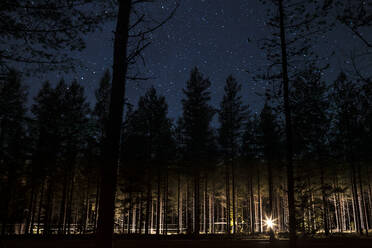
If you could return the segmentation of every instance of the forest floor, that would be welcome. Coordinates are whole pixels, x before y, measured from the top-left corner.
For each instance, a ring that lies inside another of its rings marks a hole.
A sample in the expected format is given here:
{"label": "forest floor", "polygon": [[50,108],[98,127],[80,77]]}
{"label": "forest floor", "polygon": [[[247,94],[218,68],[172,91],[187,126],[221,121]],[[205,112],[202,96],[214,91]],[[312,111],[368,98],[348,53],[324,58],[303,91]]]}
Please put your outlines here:
{"label": "forest floor", "polygon": [[[214,239],[190,240],[179,239],[175,240],[167,239],[162,240],[150,239],[115,239],[113,242],[113,247],[118,248],[171,248],[244,248],[284,248],[288,247],[288,240],[280,240],[272,242],[265,240],[242,240],[223,239],[221,240]],[[60,248],[64,247],[69,248],[95,248],[96,246],[94,239],[44,239],[20,239],[4,239],[0,241],[0,248]],[[298,248],[363,248],[372,248],[372,239],[364,238],[353,239],[337,238],[333,238],[331,239],[314,239],[298,240],[297,245]]]}

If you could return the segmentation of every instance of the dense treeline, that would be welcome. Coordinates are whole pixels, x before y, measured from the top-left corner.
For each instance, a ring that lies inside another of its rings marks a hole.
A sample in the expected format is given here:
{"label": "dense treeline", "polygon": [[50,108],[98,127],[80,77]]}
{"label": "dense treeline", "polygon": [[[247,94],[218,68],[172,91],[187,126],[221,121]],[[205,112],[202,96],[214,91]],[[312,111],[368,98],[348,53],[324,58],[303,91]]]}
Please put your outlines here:
{"label": "dense treeline", "polygon": [[[168,117],[166,99],[152,87],[139,99],[137,106],[128,105],[122,125],[122,130],[115,214],[115,233],[158,234],[187,233],[197,235],[201,233],[260,233],[269,231],[265,221],[269,217],[275,221],[275,232],[287,232],[289,227],[285,150],[284,118],[280,92],[267,92],[263,99],[265,103],[260,113],[253,113],[241,94],[241,84],[232,76],[227,76],[222,99],[218,110],[210,104],[211,82],[195,67],[183,90],[183,113],[176,122]],[[47,81],[43,84],[31,107],[27,109],[27,92],[18,73],[12,70],[1,82],[0,93],[0,132],[1,234],[60,234],[95,233],[98,219],[101,186],[100,167],[106,160],[102,157],[108,113],[111,82],[109,70],[104,74],[96,91],[96,102],[94,108],[90,107],[84,95],[84,88],[75,81],[67,83],[62,80],[54,86]],[[372,130],[372,87],[367,82],[352,80],[342,72],[334,82],[325,82],[320,70],[311,67],[298,73],[290,88],[294,147],[293,154],[296,218],[296,230],[306,235],[321,232],[351,232],[366,233],[372,223],[371,158]],[[214,117],[218,120],[218,125],[211,125]]]}

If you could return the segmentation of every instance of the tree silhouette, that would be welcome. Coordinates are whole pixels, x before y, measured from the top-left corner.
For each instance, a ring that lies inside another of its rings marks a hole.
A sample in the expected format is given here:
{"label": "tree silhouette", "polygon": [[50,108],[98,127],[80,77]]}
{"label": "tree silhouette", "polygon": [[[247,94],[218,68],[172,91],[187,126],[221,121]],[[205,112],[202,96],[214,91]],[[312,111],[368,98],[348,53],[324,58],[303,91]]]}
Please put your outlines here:
{"label": "tree silhouette", "polygon": [[17,199],[16,191],[24,191],[17,183],[17,181],[25,169],[26,154],[28,153],[26,130],[26,103],[27,93],[25,88],[22,84],[20,74],[12,69],[7,75],[5,79],[0,81],[0,155],[0,171],[2,176],[5,180],[0,180],[1,186],[0,194],[4,197],[0,207],[0,215],[2,226],[1,234],[3,235],[8,232],[14,233],[14,230],[8,229],[8,225],[15,221],[19,221],[23,214],[21,209],[19,209],[20,199]]}
{"label": "tree silhouette", "polygon": [[226,80],[223,99],[220,105],[219,120],[221,125],[219,129],[219,138],[226,165],[226,205],[227,227],[227,233],[230,234],[230,194],[230,172],[231,170],[232,184],[232,215],[233,233],[235,234],[237,230],[236,221],[236,211],[235,200],[236,196],[235,185],[235,177],[234,160],[238,154],[242,133],[242,126],[245,119],[245,113],[246,107],[243,105],[242,98],[239,94],[241,90],[241,85],[230,75]]}
{"label": "tree silhouette", "polygon": [[214,110],[208,103],[210,99],[210,93],[208,90],[211,84],[209,80],[204,78],[196,67],[190,72],[190,78],[187,82],[186,87],[183,91],[185,95],[185,99],[182,99],[184,127],[185,159],[189,164],[191,172],[193,176],[194,190],[194,228],[193,232],[195,235],[199,235],[200,229],[200,178],[201,167],[208,159],[208,144],[210,143],[211,135],[210,123],[214,114]]}

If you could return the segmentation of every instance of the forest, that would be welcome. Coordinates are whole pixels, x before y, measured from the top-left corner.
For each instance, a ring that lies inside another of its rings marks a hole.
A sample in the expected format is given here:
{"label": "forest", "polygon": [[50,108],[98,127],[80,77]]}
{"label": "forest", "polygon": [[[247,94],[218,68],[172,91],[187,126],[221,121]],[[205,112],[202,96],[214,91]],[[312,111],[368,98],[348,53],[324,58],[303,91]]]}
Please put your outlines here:
{"label": "forest", "polygon": [[[188,69],[188,80],[175,83],[182,86],[182,94],[177,104],[183,108],[176,119],[169,116],[167,97],[154,86],[147,87],[134,105],[126,100],[126,81],[147,81],[136,70],[135,64],[146,58],[143,53],[152,38],[149,34],[163,28],[182,7],[182,3],[176,5],[161,22],[148,26],[144,15],[139,15],[134,7],[156,1],[119,0],[112,7],[118,14],[113,17],[105,11],[103,17],[72,5],[67,13],[62,1],[39,1],[5,1],[0,7],[0,17],[15,18],[27,9],[33,21],[39,20],[41,24],[35,27],[27,27],[28,19],[13,20],[0,25],[1,40],[10,44],[8,48],[0,47],[0,237],[8,237],[97,237],[105,243],[115,237],[162,237],[170,235],[187,239],[204,237],[290,239],[292,248],[297,238],[329,237],[342,234],[368,237],[372,228],[372,87],[368,58],[360,64],[357,57],[351,57],[352,71],[338,71],[335,79],[329,76],[330,66],[314,46],[320,35],[338,25],[346,28],[364,49],[361,56],[371,58],[370,28],[372,3],[368,1],[297,1],[284,0],[262,1],[269,8],[267,25],[273,30],[271,36],[260,42],[260,49],[265,52],[268,64],[263,73],[255,73],[252,79],[266,82],[268,86],[260,96],[262,107],[257,111],[249,105],[242,90],[243,84],[232,73],[221,79],[223,94],[217,105],[212,103],[213,83],[198,65]],[[94,31],[104,19],[116,20],[113,50],[113,66],[97,77],[94,102],[88,100],[85,86],[76,80],[44,80],[36,95],[30,98],[26,66],[37,66],[38,74],[52,70],[68,70],[72,63],[64,53],[57,53],[63,47],[78,51],[84,49],[83,40],[71,39]],[[53,18],[58,22],[57,31],[44,30]],[[19,40],[30,42],[20,54],[17,45]],[[78,0],[77,5],[91,4],[96,1]],[[331,21],[335,11],[339,16]],[[97,6],[106,2],[97,0]],[[80,21],[85,28],[75,24]],[[55,49],[56,55],[48,54]]]}
{"label": "forest", "polygon": [[[273,218],[276,232],[286,232],[288,228],[288,209],[284,155],[283,122],[278,105],[268,96],[260,114],[252,113],[247,105],[242,105],[241,86],[231,75],[226,80],[223,97],[218,110],[209,105],[210,82],[194,67],[184,89],[184,96],[181,102],[184,110],[177,122],[168,118],[166,98],[158,94],[155,88],[149,88],[135,106],[128,105],[122,131],[115,214],[115,233],[156,234],[197,233],[261,233],[267,231],[266,218]],[[4,108],[2,123],[2,144],[7,144],[2,151],[3,170],[8,177],[3,182],[4,215],[2,219],[2,234],[59,234],[94,233],[96,229],[100,186],[99,165],[105,162],[101,157],[110,88],[110,72],[106,71],[100,81],[94,108],[90,109],[84,95],[84,88],[75,82],[67,83],[62,80],[54,87],[45,81],[30,109],[34,118],[27,118],[25,102],[27,93],[18,74],[13,71],[2,86],[1,103]],[[311,69],[303,73],[293,86],[291,93],[293,115],[296,216],[298,230],[306,236],[320,232],[350,232],[367,233],[371,223],[372,197],[371,186],[371,124],[372,112],[370,107],[371,93],[370,85],[349,80],[345,74],[340,74],[336,81],[326,86],[319,73]],[[213,126],[211,122],[214,115],[218,117],[218,127]]]}

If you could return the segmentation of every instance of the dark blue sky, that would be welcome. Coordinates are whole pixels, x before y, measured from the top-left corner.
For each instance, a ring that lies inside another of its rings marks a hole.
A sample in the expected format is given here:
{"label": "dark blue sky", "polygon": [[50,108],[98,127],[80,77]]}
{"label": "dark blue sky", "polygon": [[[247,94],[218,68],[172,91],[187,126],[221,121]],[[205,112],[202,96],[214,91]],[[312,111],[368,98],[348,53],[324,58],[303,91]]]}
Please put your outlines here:
{"label": "dark blue sky", "polygon": [[[254,82],[251,77],[260,69],[264,69],[266,64],[264,51],[259,49],[256,41],[269,35],[270,31],[265,24],[267,18],[264,6],[257,0],[181,0],[181,4],[173,18],[164,26],[152,35],[153,44],[145,51],[146,66],[139,66],[144,75],[154,78],[144,82],[129,82],[127,86],[127,97],[132,104],[136,104],[138,97],[144,94],[147,87],[154,85],[159,92],[167,97],[170,117],[178,117],[182,111],[181,98],[183,97],[182,92],[192,67],[197,66],[203,74],[209,78],[212,84],[212,104],[217,108],[222,97],[225,78],[232,73],[243,86],[242,94],[245,102],[249,104],[254,112],[259,110],[264,100],[255,93],[262,93],[266,86],[266,82]],[[94,92],[104,71],[112,66],[112,46],[114,23],[106,23],[102,30],[86,36],[87,47],[84,51],[77,55],[82,62],[82,66],[77,67],[75,73],[63,74],[52,72],[45,76],[49,81],[56,82],[62,77],[69,81],[76,77],[81,84],[85,86],[87,96],[90,102],[94,104]],[[340,31],[336,31],[323,37],[318,46],[319,50],[341,49],[340,41],[350,40],[351,35],[344,39],[345,34]],[[165,18],[175,5],[175,1],[159,1],[154,4],[148,4],[145,10],[157,19]],[[33,80],[30,96],[34,96],[44,78]],[[339,68],[344,61],[339,58],[332,58],[333,68]]]}

